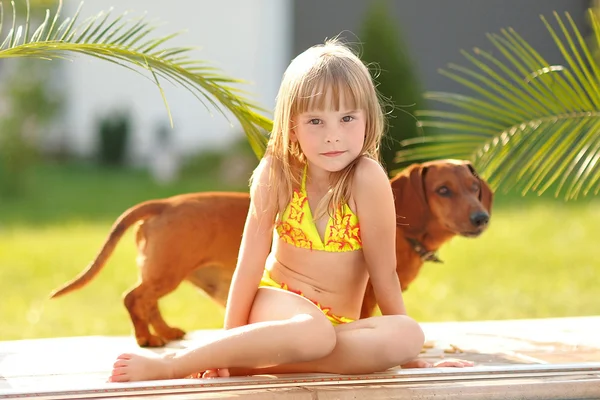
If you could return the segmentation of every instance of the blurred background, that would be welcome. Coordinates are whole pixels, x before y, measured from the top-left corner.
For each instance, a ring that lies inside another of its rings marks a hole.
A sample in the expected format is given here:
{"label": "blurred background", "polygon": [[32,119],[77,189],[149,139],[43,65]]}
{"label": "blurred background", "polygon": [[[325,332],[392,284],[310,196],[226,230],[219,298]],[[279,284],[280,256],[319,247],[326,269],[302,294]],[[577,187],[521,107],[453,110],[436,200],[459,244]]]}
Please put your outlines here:
{"label": "blurred background", "polygon": [[[57,300],[47,300],[48,293],[79,273],[97,253],[115,219],[126,209],[141,201],[183,193],[213,190],[246,191],[249,175],[258,162],[239,123],[206,106],[184,88],[166,83],[162,84],[174,122],[171,128],[165,104],[155,83],[124,67],[87,56],[68,54],[69,60],[48,61],[17,57],[0,58],[0,340],[58,336],[130,334],[130,321],[120,297],[136,281],[135,248],[132,232],[127,233],[103,271],[87,287]],[[400,0],[378,1],[352,0],[221,0],[217,1],[87,0],[82,8],[79,21],[113,7],[112,14],[146,18],[161,23],[153,35],[159,37],[186,30],[172,41],[173,45],[198,47],[193,54],[232,77],[246,81],[242,87],[251,99],[266,110],[261,113],[270,118],[281,76],[291,59],[308,47],[338,35],[354,45],[365,62],[371,63],[380,90],[398,106],[391,112],[391,135],[383,157],[392,171],[398,141],[437,131],[435,126],[417,127],[415,111],[425,109],[445,110],[445,104],[427,102],[424,92],[448,92],[466,96],[467,88],[439,72],[450,63],[465,63],[460,51],[477,47],[497,55],[487,35],[511,27],[554,66],[566,62],[540,16],[553,19],[553,12],[568,13],[586,40],[594,34],[587,14],[596,2],[580,0]],[[478,239],[456,238],[439,251],[444,264],[427,264],[405,295],[409,313],[422,322],[556,317],[599,314],[600,306],[594,295],[598,292],[600,213],[597,194],[568,202],[550,192],[540,195],[498,190],[489,230]],[[160,302],[166,321],[187,330],[222,327],[223,311],[186,283]],[[59,2],[30,0],[33,27],[43,21],[47,7],[54,12]],[[2,0],[4,12],[3,40],[7,37],[12,17],[10,2]],[[64,0],[61,15],[73,16],[80,2]],[[19,18],[25,17],[25,1],[15,2]]]}

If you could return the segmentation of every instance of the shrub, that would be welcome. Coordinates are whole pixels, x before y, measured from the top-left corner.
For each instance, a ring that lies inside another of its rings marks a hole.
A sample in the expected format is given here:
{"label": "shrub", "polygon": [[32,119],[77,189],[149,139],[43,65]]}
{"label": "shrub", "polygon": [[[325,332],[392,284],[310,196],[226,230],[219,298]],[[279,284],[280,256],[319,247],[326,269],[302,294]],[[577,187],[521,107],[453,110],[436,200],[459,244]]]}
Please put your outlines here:
{"label": "shrub", "polygon": [[388,129],[382,143],[382,160],[389,174],[398,166],[393,162],[402,140],[415,137],[421,134],[414,114],[415,110],[424,108],[424,100],[421,94],[419,79],[415,70],[408,50],[402,39],[401,31],[393,17],[388,0],[374,0],[367,11],[361,30],[362,52],[361,56],[362,60],[371,66],[378,90],[389,105],[387,112]]}

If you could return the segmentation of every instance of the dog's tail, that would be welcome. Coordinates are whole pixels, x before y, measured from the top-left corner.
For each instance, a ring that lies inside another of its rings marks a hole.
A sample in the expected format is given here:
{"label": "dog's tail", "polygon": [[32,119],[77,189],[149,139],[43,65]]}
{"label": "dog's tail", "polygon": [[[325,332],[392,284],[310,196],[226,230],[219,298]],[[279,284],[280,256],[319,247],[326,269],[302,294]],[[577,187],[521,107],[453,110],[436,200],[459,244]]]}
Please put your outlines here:
{"label": "dog's tail", "polygon": [[167,207],[167,203],[163,200],[151,200],[139,204],[130,208],[120,215],[113,225],[109,234],[101,249],[94,260],[89,264],[87,268],[83,271],[75,278],[60,288],[55,290],[50,294],[50,298],[55,298],[76,290],[84,286],[96,276],[100,271],[114,250],[118,242],[128,228],[137,222],[161,213]]}

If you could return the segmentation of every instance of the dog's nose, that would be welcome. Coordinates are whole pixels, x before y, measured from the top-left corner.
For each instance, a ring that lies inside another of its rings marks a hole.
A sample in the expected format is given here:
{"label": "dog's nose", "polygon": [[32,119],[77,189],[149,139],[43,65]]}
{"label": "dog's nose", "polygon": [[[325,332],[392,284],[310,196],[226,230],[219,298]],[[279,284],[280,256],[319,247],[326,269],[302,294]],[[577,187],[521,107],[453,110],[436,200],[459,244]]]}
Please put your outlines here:
{"label": "dog's nose", "polygon": [[487,212],[483,211],[478,211],[471,214],[470,219],[473,225],[477,227],[479,227],[485,225],[489,222],[489,215]]}

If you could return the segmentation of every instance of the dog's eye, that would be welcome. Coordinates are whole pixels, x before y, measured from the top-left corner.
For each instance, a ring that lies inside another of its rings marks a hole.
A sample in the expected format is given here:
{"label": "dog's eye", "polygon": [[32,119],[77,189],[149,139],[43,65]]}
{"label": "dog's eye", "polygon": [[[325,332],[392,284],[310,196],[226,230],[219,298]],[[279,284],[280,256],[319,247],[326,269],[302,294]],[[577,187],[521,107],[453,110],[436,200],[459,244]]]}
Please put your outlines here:
{"label": "dog's eye", "polygon": [[475,182],[472,185],[472,190],[475,192],[479,191],[480,187],[479,183]]}
{"label": "dog's eye", "polygon": [[445,197],[450,195],[450,191],[446,186],[442,186],[437,189],[437,193],[441,196],[445,196]]}

